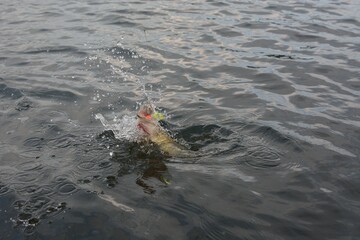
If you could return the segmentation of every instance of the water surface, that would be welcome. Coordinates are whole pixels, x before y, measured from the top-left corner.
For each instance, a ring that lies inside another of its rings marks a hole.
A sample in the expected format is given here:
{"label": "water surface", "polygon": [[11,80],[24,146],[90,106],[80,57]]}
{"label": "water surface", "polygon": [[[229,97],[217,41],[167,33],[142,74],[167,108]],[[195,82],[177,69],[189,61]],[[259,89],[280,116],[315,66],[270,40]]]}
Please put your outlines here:
{"label": "water surface", "polygon": [[[0,4],[0,171],[0,239],[357,239],[360,235],[359,175],[360,135],[360,41],[360,5],[355,1],[208,1],[16,1],[3,0]],[[182,144],[192,151],[202,152],[201,156],[191,159],[164,156],[156,147],[136,143],[135,116],[139,103],[151,100],[165,115],[164,127]],[[102,114],[109,124],[104,126],[95,115]]]}

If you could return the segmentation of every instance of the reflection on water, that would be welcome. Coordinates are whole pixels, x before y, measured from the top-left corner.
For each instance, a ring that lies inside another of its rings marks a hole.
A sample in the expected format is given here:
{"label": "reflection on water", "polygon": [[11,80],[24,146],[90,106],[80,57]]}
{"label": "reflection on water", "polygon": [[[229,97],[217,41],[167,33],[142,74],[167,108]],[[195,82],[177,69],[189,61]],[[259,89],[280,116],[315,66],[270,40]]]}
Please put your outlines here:
{"label": "reflection on water", "polygon": [[[235,239],[352,239],[359,235],[358,177],[360,92],[359,75],[360,66],[358,37],[360,33],[359,5],[353,1],[286,2],[272,1],[175,1],[81,2],[29,1],[20,3],[6,0],[0,3],[0,164],[0,236],[5,239]],[[192,159],[164,156],[155,144],[139,143],[135,123],[136,110],[143,101],[152,101],[167,118],[161,123],[177,141],[199,155]]]}

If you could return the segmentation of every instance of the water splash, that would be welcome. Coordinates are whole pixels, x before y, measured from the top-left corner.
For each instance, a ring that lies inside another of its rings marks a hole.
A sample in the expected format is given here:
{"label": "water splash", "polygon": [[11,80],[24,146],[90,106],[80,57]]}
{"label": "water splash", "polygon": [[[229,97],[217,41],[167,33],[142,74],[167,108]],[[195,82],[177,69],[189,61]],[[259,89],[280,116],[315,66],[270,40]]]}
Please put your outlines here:
{"label": "water splash", "polygon": [[112,130],[116,138],[122,140],[135,141],[137,140],[139,136],[139,132],[136,127],[136,120],[133,115],[125,115],[120,118],[119,119],[116,115],[114,118],[111,123],[105,119],[105,117],[100,113],[95,114],[95,119],[101,120],[100,121],[105,128],[105,130]]}

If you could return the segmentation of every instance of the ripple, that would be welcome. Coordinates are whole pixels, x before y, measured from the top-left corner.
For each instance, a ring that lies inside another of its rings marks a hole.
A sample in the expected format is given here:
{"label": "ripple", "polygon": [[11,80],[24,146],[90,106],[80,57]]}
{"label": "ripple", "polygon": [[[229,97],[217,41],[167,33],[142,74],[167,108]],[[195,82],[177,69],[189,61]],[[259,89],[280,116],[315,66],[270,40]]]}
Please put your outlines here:
{"label": "ripple", "polygon": [[19,213],[18,215],[18,219],[21,221],[26,221],[30,219],[31,219],[32,215],[33,214],[25,213]]}
{"label": "ripple", "polygon": [[213,177],[232,178],[239,179],[245,182],[256,182],[256,178],[253,176],[247,174],[242,171],[235,166],[233,165],[214,165],[216,164],[210,165],[200,164],[178,163],[170,161],[167,165],[168,166],[176,169],[177,171],[182,172],[190,172],[188,173],[194,172],[208,175]]}
{"label": "ripple", "polygon": [[9,180],[13,178],[18,172],[19,171],[14,168],[9,167],[5,166],[0,166],[0,180]]}
{"label": "ripple", "polygon": [[77,187],[74,184],[70,183],[66,183],[64,184],[59,187],[58,188],[58,192],[61,194],[66,195],[70,195],[76,192],[77,191],[78,191]]}
{"label": "ripple", "polygon": [[15,175],[13,179],[18,182],[23,183],[32,183],[40,180],[44,176],[44,172],[20,172]]}
{"label": "ripple", "polygon": [[44,195],[50,195],[52,194],[54,190],[53,190],[52,186],[47,186],[29,185],[20,185],[20,186],[16,188],[17,193],[18,193],[24,196],[29,195],[37,195],[35,196]]}
{"label": "ripple", "polygon": [[122,16],[117,15],[113,14],[106,16],[99,20],[106,23],[107,24],[116,25],[124,27],[130,27],[132,28],[137,27],[137,24],[128,20],[128,19]]}
{"label": "ripple", "polygon": [[36,196],[31,198],[27,201],[23,202],[18,202],[18,201],[15,203],[18,208],[23,211],[29,213],[37,213],[52,202],[53,201],[49,198],[44,196]]}
{"label": "ripple", "polygon": [[[0,97],[3,98],[18,99],[24,96],[21,90],[14,88],[9,87],[5,84],[0,84]],[[0,80],[3,80],[1,77]]]}
{"label": "ripple", "polygon": [[86,161],[80,162],[77,166],[80,170],[89,171],[97,171],[108,168],[112,166],[112,164],[110,161],[106,161],[98,162],[98,159],[94,159],[93,161]]}
{"label": "ripple", "polygon": [[237,228],[251,232],[254,231],[255,227],[253,223],[248,219],[239,219],[239,217],[233,218],[226,217],[222,216],[221,217],[210,213],[206,211],[204,215],[201,219],[200,227],[203,233],[207,235],[205,236],[210,239],[237,239],[236,235],[227,229],[229,227],[226,225],[234,226],[234,224]]}
{"label": "ripple", "polygon": [[275,152],[271,149],[267,147],[263,146],[256,146],[254,147],[249,147],[247,150],[246,155],[244,155],[245,161],[248,165],[250,165],[254,167],[266,168],[271,167],[275,167],[279,165],[281,163],[279,154]]}
{"label": "ripple", "polygon": [[93,161],[84,161],[86,162],[82,162],[77,165],[78,168],[82,170],[92,170],[96,167],[96,163]]}
{"label": "ripple", "polygon": [[70,102],[74,102],[78,100],[80,96],[79,97],[79,93],[75,93],[71,90],[51,89],[49,89],[38,87],[36,91],[31,90],[27,91],[27,94],[30,96],[39,98],[50,99],[60,101]]}
{"label": "ripple", "polygon": [[306,202],[307,198],[308,198],[306,194],[304,194],[304,192],[298,190],[292,189],[288,189],[279,191],[275,192],[272,192],[272,194],[277,195],[275,196],[281,199],[287,200],[287,202]]}
{"label": "ripple", "polygon": [[17,104],[15,108],[18,111],[24,111],[28,110],[34,106],[33,102],[27,98],[24,98],[20,100]]}
{"label": "ripple", "polygon": [[32,217],[32,214],[26,213],[19,213],[18,216],[17,221],[17,225],[21,225],[25,226],[24,232],[27,234],[32,234],[35,230],[35,225],[37,225],[40,221],[40,219],[35,217]]}
{"label": "ripple", "polygon": [[224,37],[238,37],[243,35],[242,33],[228,29],[229,28],[223,28],[219,29],[213,31],[220,35]]}
{"label": "ripple", "polygon": [[116,187],[114,186],[118,183],[117,178],[117,177],[110,175],[111,176],[107,176],[105,179],[105,183],[106,182],[108,187],[111,188]]}
{"label": "ripple", "polygon": [[[79,144],[77,140],[76,141],[76,136],[72,134],[66,134],[61,136],[60,136],[57,138],[51,140],[50,139],[48,143],[51,147],[56,149],[61,148],[68,148],[75,145],[75,146]],[[58,133],[62,132],[63,131],[56,126],[52,126],[51,129],[48,130],[51,131]]]}
{"label": "ripple", "polygon": [[[265,138],[270,142],[277,142],[283,144],[293,144],[295,143],[291,138],[286,135],[282,134],[281,132],[270,126],[263,125],[247,124],[244,129],[245,130],[250,130],[250,136],[254,136],[255,135],[260,137]],[[258,145],[262,141],[256,142],[256,139],[254,143],[254,144]]]}
{"label": "ripple", "polygon": [[112,163],[109,161],[105,161],[98,164],[98,165],[100,169],[103,169],[111,167]]}
{"label": "ripple", "polygon": [[75,47],[69,46],[50,46],[48,47],[42,47],[37,49],[29,50],[22,52],[25,54],[42,54],[47,53],[45,54],[60,53],[73,53],[71,54],[78,53],[84,53],[80,51]]}
{"label": "ripple", "polygon": [[342,155],[348,156],[351,157],[355,157],[355,155],[351,152],[343,148],[335,146],[334,144],[326,140],[307,135],[301,134],[295,131],[287,129],[286,130],[278,123],[274,124],[275,123],[272,124],[274,128],[278,129],[279,132],[282,131],[286,132],[290,136],[294,139],[296,139],[309,143],[313,145],[317,145],[322,146],[327,149],[338,153]]}
{"label": "ripple", "polygon": [[[297,232],[297,233],[302,235],[303,236],[309,236],[308,230],[304,229],[301,225],[296,225],[288,221],[278,217],[277,214],[274,216],[265,213],[263,214],[257,214],[256,216],[260,221],[264,221],[266,225],[267,226],[271,226],[275,227],[283,234],[289,237],[294,236],[294,235],[290,233],[294,232],[293,233]],[[288,230],[284,232],[285,228],[288,228]]]}
{"label": "ripple", "polygon": [[3,195],[4,195],[10,192],[12,190],[7,186],[5,185],[0,183],[0,196]]}
{"label": "ripple", "polygon": [[306,96],[299,94],[295,94],[291,96],[290,95],[289,101],[293,104],[298,108],[302,108],[303,109],[308,108],[312,108],[316,106],[316,99],[312,98],[308,96]]}
{"label": "ripple", "polygon": [[42,147],[46,144],[45,141],[46,140],[42,137],[31,137],[27,139],[24,142],[24,146],[31,147],[41,148]]}
{"label": "ripple", "polygon": [[44,165],[42,163],[33,161],[29,161],[27,162],[23,162],[17,165],[17,168],[23,171],[29,171],[38,170],[36,171],[43,169],[44,167]]}

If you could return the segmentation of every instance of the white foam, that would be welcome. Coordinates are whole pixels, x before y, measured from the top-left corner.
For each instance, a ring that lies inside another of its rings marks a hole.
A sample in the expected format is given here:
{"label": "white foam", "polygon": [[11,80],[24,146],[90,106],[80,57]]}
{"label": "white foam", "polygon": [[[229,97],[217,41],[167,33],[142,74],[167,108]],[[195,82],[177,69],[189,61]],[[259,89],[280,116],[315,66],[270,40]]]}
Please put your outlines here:
{"label": "white foam", "polygon": [[102,114],[98,113],[95,115],[95,119],[97,119],[101,122],[105,129],[106,130],[112,130],[114,134],[117,139],[122,140],[135,141],[138,137],[139,133],[136,127],[136,120],[133,115],[125,115],[119,118],[116,115],[112,121],[110,121],[106,120],[104,116]]}

